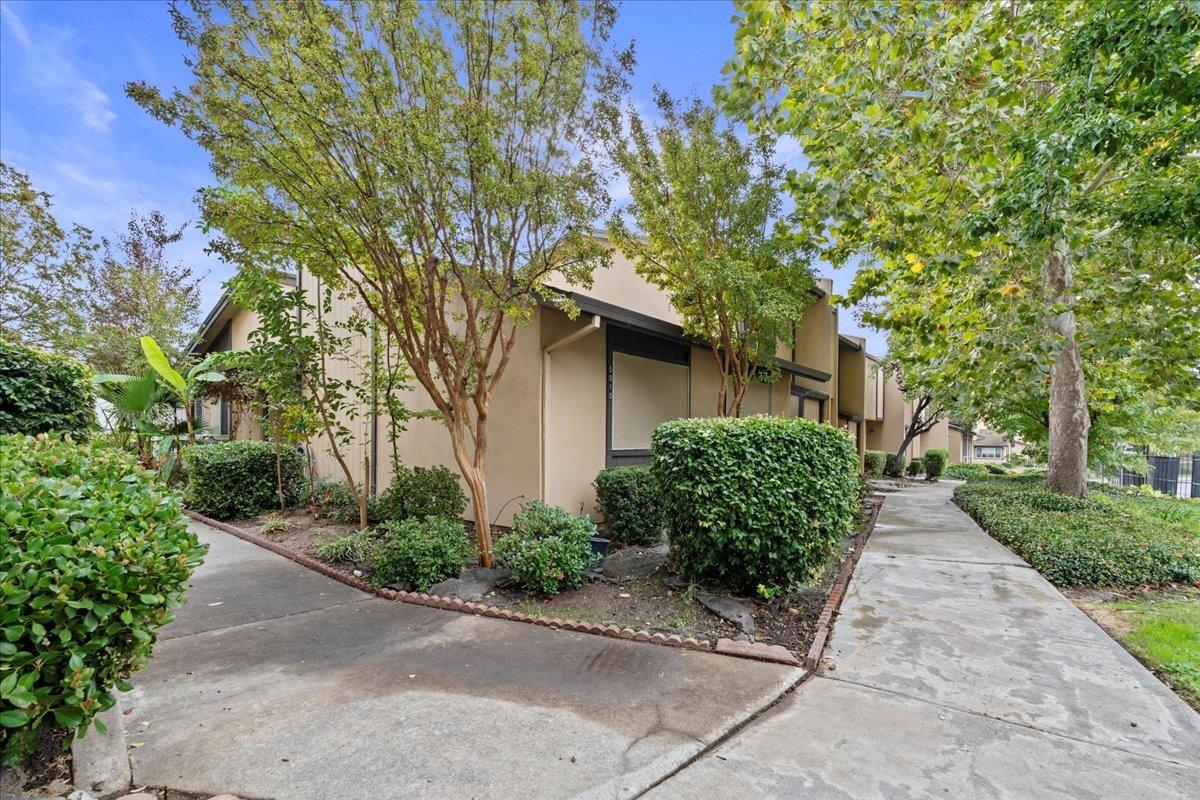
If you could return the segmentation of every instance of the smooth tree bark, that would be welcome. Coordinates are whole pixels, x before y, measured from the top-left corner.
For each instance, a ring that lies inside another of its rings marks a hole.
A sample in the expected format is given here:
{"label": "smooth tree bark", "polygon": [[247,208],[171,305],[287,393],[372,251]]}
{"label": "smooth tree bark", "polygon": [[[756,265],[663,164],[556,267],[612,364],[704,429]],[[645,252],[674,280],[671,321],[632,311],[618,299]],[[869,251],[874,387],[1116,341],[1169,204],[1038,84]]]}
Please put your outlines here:
{"label": "smooth tree bark", "polygon": [[1076,339],[1076,313],[1069,307],[1072,302],[1073,265],[1069,245],[1060,239],[1054,244],[1045,263],[1044,276],[1051,304],[1067,308],[1049,318],[1048,327],[1052,335],[1062,339],[1062,345],[1052,366],[1050,376],[1047,488],[1055,492],[1080,497],[1085,495],[1090,421],[1083,368]]}
{"label": "smooth tree bark", "polygon": [[913,440],[925,432],[932,429],[942,417],[944,410],[941,406],[935,405],[933,397],[929,395],[922,395],[915,400],[910,422],[906,427],[904,435],[892,461],[892,465],[895,469],[891,474],[896,477],[900,477],[899,465],[903,455]]}

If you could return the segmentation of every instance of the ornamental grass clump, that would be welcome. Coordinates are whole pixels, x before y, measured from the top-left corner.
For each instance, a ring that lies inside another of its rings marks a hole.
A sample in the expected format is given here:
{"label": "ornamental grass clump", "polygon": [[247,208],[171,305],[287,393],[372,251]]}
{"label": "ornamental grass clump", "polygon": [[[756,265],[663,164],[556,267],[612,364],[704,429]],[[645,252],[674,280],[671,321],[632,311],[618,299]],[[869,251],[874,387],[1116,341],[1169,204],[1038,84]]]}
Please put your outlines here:
{"label": "ornamental grass clump", "polygon": [[834,427],[794,418],[754,416],[745,418],[705,418],[676,420],[659,425],[652,435],[653,465],[661,494],[665,525],[673,559],[686,578],[750,594],[762,587],[787,587],[813,578],[827,562],[857,517],[860,487],[857,452],[851,437]]}
{"label": "ornamental grass clump", "polygon": [[0,435],[0,725],[5,733],[0,755],[6,764],[16,763],[49,725],[60,725],[83,733],[94,715],[114,705],[114,690],[129,690],[128,677],[148,660],[159,627],[169,622],[183,601],[187,582],[206,550],[186,525],[179,498],[123,451],[56,438]]}

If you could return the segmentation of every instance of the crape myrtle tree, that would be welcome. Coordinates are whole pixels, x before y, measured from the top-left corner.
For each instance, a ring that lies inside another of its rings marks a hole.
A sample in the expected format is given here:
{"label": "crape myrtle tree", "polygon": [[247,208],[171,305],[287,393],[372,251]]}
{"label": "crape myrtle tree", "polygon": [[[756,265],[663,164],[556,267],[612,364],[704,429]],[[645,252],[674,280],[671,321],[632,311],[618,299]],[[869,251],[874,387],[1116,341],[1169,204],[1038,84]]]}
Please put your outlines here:
{"label": "crape myrtle tree", "polygon": [[518,330],[530,317],[550,275],[587,286],[594,268],[608,263],[608,252],[588,232],[607,209],[608,197],[587,149],[594,97],[625,78],[632,56],[607,49],[616,11],[611,2],[351,2],[227,0],[172,9],[176,31],[188,49],[193,85],[167,94],[141,83],[129,84],[126,92],[155,116],[178,127],[209,151],[219,186],[201,192],[203,213],[251,262],[268,252],[357,295],[390,335],[410,369],[444,418],[461,473],[471,492],[481,560],[491,563],[490,520],[485,476],[492,396],[508,365]]}
{"label": "crape myrtle tree", "polygon": [[1130,393],[1190,405],[1197,395],[1197,233],[1200,228],[1200,8],[1167,0],[1099,2],[740,4],[737,49],[722,102],[757,125],[798,136],[812,167],[792,180],[800,228],[823,234],[826,256],[839,263],[856,254],[866,258],[847,299],[877,301],[865,319],[889,330],[907,375],[922,360],[943,384],[970,382],[977,414],[992,421],[1041,418],[1049,457],[1046,485],[1054,491],[1082,496],[1092,425]]}
{"label": "crape myrtle tree", "polygon": [[680,104],[659,86],[654,92],[660,121],[650,125],[635,109],[615,102],[606,105],[604,144],[628,184],[632,202],[612,216],[608,229],[615,244],[634,261],[638,274],[668,293],[686,334],[709,345],[721,378],[716,395],[716,416],[737,416],[751,381],[777,372],[774,359],[778,342],[789,339],[813,298],[814,279],[802,246],[780,218],[784,166],[773,162],[775,137],[763,131],[744,142],[732,125],[722,123],[716,110],[696,100]]}

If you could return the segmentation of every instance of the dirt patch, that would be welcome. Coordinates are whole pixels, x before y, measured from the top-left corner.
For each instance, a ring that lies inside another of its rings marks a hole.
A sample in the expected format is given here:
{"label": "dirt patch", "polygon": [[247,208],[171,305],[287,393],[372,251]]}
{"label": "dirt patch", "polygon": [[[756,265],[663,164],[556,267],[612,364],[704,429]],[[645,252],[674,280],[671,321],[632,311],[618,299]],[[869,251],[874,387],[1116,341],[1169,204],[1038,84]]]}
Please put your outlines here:
{"label": "dirt patch", "polygon": [[[604,624],[692,637],[713,642],[720,638],[745,637],[740,627],[707,610],[697,599],[703,592],[727,598],[732,596],[707,587],[684,584],[675,577],[668,563],[648,577],[618,581],[594,574],[583,588],[546,599],[531,597],[522,592],[502,589],[484,598],[484,602],[535,616]],[[818,620],[844,563],[853,555],[856,532],[841,541],[836,557],[827,564],[812,585],[801,587],[768,601],[757,598],[732,597],[752,610],[754,623],[752,640],[770,645],[780,645],[795,653],[805,654],[813,640]],[[865,512],[861,524],[867,524]],[[614,551],[610,559],[623,551]]]}
{"label": "dirt patch", "polygon": [[[354,524],[333,522],[327,518],[306,509],[299,509],[266,514],[246,520],[234,521],[230,524],[266,538],[296,553],[319,559],[318,550],[322,545],[357,531],[358,527]],[[339,563],[324,561],[333,567],[346,572],[369,570],[369,564]],[[282,527],[277,523],[282,521]]]}
{"label": "dirt patch", "polygon": [[0,769],[0,796],[7,797],[26,792],[43,794],[47,796],[66,795],[72,787],[68,729],[60,727],[51,727],[44,730],[34,751],[24,763],[17,767]]}

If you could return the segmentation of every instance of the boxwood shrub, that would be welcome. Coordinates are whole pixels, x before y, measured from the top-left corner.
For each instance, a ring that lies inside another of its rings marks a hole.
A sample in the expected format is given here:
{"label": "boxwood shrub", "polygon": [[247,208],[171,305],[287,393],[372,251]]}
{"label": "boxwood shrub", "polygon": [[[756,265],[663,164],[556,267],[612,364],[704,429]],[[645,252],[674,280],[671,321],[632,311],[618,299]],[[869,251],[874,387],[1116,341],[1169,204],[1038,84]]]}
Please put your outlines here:
{"label": "boxwood shrub", "polygon": [[156,637],[155,629],[171,620],[174,610],[182,603],[187,582],[205,552],[182,517],[180,500],[125,452],[92,444],[82,445],[51,437],[0,436],[0,625],[0,726],[4,731],[2,757],[6,764],[19,760],[47,726],[54,724],[85,731],[93,715],[114,705],[114,689],[128,689],[127,678],[147,660]]}
{"label": "boxwood shrub", "polygon": [[[192,446],[184,449],[184,461],[187,478],[185,497],[189,506],[205,514],[223,520],[247,518],[280,507],[277,486],[275,446],[271,442],[239,440]],[[292,507],[303,501],[305,494],[305,464],[303,456],[294,449],[285,447],[281,453],[285,507]]]}
{"label": "boxwood shrub", "polygon": [[590,538],[595,535],[595,525],[589,518],[572,514],[557,506],[549,506],[535,500],[530,502],[515,516],[512,530],[497,540],[494,547],[498,560],[512,571],[512,580],[518,586],[528,591],[550,597],[562,590],[578,588],[583,582],[586,570],[594,559]]}
{"label": "boxwood shrub", "polygon": [[380,519],[393,520],[434,516],[457,520],[462,518],[467,501],[457,474],[448,468],[440,465],[430,468],[398,465],[389,487],[378,495],[375,509]]}
{"label": "boxwood shrub", "polygon": [[880,477],[883,473],[885,465],[887,461],[888,454],[884,451],[872,450],[867,450],[864,454],[863,470],[865,477]]}
{"label": "boxwood shrub", "polygon": [[662,424],[652,434],[653,466],[661,491],[665,523],[674,561],[686,578],[712,583],[748,594],[760,587],[783,587],[812,578],[829,558],[842,536],[851,528],[859,505],[858,455],[852,439],[834,427],[794,418],[754,416],[745,418],[680,419]]}
{"label": "boxwood shrub", "polygon": [[377,585],[384,586],[397,582],[409,582],[417,591],[426,592],[431,585],[460,574],[473,549],[461,521],[432,516],[384,522],[375,529],[377,540],[374,550],[373,579]]}
{"label": "boxwood shrub", "polygon": [[968,482],[956,488],[953,499],[995,538],[1011,548],[1058,587],[1113,587],[1200,581],[1200,540],[1179,526],[1144,517],[1092,498],[1080,499],[1048,492],[1037,478],[1011,477]]}
{"label": "boxwood shrub", "polygon": [[924,458],[920,456],[914,458],[908,463],[907,470],[907,474],[910,476],[915,476],[921,474],[924,470]]}
{"label": "boxwood shrub", "polygon": [[92,375],[86,366],[74,360],[26,346],[0,337],[0,434],[35,434],[53,432],[80,434],[91,429],[95,421]]}
{"label": "boxwood shrub", "polygon": [[949,457],[949,453],[946,449],[935,448],[925,451],[924,458],[924,469],[927,479],[931,480],[935,480],[942,475]]}
{"label": "boxwood shrub", "polygon": [[658,542],[662,536],[662,518],[659,503],[659,491],[652,472],[649,466],[632,466],[605,469],[598,474],[594,483],[599,509],[604,518],[608,537],[620,543],[628,545],[648,545]]}

